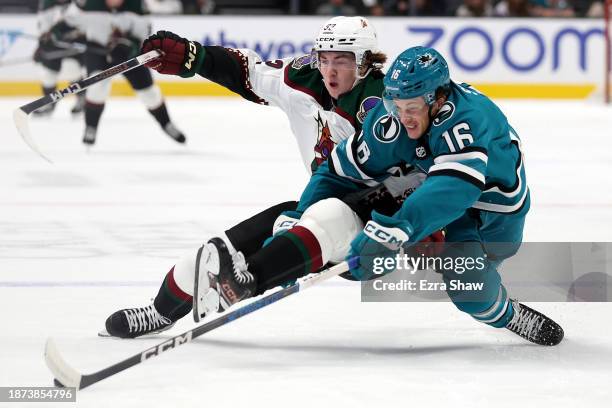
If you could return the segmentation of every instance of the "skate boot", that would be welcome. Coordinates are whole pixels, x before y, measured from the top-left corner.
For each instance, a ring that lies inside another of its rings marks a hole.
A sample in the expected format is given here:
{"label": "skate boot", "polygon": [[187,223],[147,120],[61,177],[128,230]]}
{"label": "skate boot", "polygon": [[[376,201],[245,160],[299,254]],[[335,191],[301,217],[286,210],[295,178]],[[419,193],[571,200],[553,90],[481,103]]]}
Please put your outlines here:
{"label": "skate boot", "polygon": [[56,104],[54,103],[42,107],[34,111],[32,114],[37,117],[43,117],[50,116],[53,112],[55,110]]}
{"label": "skate boot", "polygon": [[168,122],[163,128],[164,132],[174,140],[179,143],[185,143],[186,139],[186,138],[182,132],[176,128],[174,124],[172,122]]}
{"label": "skate boot", "polygon": [[148,334],[155,334],[169,329],[175,324],[171,320],[163,316],[158,312],[152,303],[151,305],[144,307],[119,310],[108,317],[105,324],[106,332],[101,332],[99,336],[107,337],[107,336],[123,338],[133,338]]}
{"label": "skate boot", "polygon": [[193,308],[194,321],[198,322],[210,312],[222,312],[234,304],[251,296],[255,293],[256,285],[255,277],[248,270],[244,256],[241,252],[231,255],[224,241],[220,238],[212,238],[208,243],[201,247],[197,255],[194,287]]}
{"label": "skate boot", "polygon": [[83,137],[83,143],[90,146],[95,144],[96,140],[96,137],[97,129],[93,127],[89,126],[88,125],[85,129]]}
{"label": "skate boot", "polygon": [[513,319],[506,325],[506,328],[529,341],[540,345],[553,346],[560,343],[564,336],[564,331],[557,323],[544,315],[520,303],[516,300],[512,300],[514,311]]}
{"label": "skate boot", "polygon": [[84,111],[85,103],[85,94],[86,93],[82,92],[76,95],[76,101],[75,103],[71,109],[71,113],[73,116],[76,115],[80,114]]}

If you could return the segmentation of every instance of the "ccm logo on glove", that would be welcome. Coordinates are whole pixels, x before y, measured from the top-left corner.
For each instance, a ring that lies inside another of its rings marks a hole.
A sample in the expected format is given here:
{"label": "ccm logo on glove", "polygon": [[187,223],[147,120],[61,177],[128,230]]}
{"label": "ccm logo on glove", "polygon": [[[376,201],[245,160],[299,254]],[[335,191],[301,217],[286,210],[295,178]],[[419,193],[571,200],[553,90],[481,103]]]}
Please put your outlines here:
{"label": "ccm logo on glove", "polygon": [[196,45],[192,42],[189,42],[189,50],[188,59],[186,63],[184,65],[186,68],[190,70],[195,59],[195,55],[197,51]]}
{"label": "ccm logo on glove", "polygon": [[383,244],[391,249],[397,250],[405,243],[409,241],[409,237],[408,234],[399,228],[382,226],[371,220],[364,226],[364,231],[367,236],[372,239]]}

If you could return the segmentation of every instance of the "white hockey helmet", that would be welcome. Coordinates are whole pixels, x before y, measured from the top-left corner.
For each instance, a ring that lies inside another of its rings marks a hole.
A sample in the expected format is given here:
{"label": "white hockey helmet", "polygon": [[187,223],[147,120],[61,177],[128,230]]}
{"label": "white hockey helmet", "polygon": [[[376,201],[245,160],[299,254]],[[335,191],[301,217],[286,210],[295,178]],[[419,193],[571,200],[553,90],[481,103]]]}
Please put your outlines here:
{"label": "white hockey helmet", "polygon": [[345,16],[338,16],[330,19],[324,24],[315,40],[313,52],[318,56],[318,52],[323,51],[327,51],[350,52],[354,54],[359,69],[363,66],[367,53],[374,53],[378,51],[378,44],[376,31],[374,27],[366,18],[358,16],[349,17]]}

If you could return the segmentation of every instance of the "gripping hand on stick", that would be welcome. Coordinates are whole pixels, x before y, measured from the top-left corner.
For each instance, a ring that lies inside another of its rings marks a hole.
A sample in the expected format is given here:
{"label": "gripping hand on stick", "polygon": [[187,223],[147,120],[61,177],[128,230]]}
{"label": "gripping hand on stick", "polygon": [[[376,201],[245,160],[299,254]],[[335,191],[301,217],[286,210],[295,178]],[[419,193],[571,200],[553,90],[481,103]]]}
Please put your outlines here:
{"label": "gripping hand on stick", "polygon": [[202,45],[195,41],[191,41],[168,31],[158,31],[143,42],[141,52],[145,53],[154,49],[162,51],[163,55],[159,58],[147,64],[148,67],[153,69],[162,74],[177,75],[186,78],[191,77],[198,73],[204,60],[205,51]]}

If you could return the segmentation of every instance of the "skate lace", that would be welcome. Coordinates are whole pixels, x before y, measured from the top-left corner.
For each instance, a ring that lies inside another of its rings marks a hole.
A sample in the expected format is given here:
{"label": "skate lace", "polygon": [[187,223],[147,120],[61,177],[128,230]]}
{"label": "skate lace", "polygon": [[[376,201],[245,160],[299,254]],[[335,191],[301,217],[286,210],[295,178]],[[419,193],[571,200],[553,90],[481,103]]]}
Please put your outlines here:
{"label": "skate lace", "polygon": [[171,320],[161,315],[155,308],[153,304],[143,308],[126,309],[124,312],[128,322],[130,332],[136,332],[153,330],[172,323]]}
{"label": "skate lace", "polygon": [[234,275],[235,280],[240,284],[250,283],[254,281],[254,277],[248,270],[248,266],[244,256],[241,251],[234,254],[232,254],[232,259]]}
{"label": "skate lace", "polygon": [[514,305],[515,313],[511,321],[508,325],[508,328],[520,335],[530,338],[536,338],[545,321],[543,317],[527,309],[521,307],[519,303],[515,301]]}

